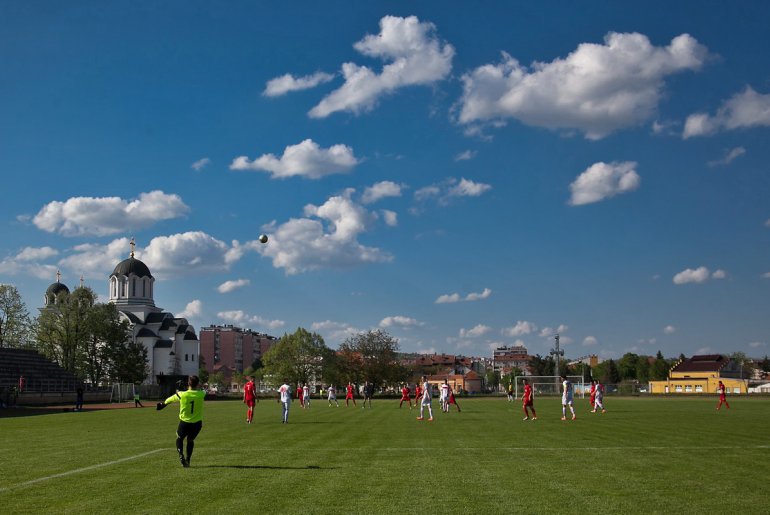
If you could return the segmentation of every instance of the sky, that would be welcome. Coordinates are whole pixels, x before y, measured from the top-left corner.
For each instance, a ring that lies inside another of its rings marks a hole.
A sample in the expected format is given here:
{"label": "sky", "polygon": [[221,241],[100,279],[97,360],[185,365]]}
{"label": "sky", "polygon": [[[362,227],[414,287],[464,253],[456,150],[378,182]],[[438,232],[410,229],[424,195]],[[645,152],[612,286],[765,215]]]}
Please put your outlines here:
{"label": "sky", "polygon": [[628,352],[666,355],[743,352],[760,358],[768,353],[770,273],[770,4],[764,1],[600,2],[342,2],[123,2],[10,0],[0,4],[0,283],[15,284],[33,315],[59,270],[70,289],[83,281],[106,301],[108,276],[136,240],[136,253],[156,277],[155,304],[200,326],[231,324],[279,336],[301,327],[320,333],[332,349],[357,332],[380,328],[398,339],[401,351],[490,356],[496,346],[522,344],[533,354],[547,355],[558,331],[567,357],[617,358]]}

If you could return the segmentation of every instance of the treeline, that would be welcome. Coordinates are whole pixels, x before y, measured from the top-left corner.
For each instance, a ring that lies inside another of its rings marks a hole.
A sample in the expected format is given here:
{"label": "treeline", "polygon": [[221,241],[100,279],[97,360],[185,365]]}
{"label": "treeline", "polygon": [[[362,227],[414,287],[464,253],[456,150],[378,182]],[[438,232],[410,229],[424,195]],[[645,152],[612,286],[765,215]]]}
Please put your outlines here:
{"label": "treeline", "polygon": [[29,348],[37,350],[66,370],[74,374],[81,380],[96,385],[112,382],[142,382],[147,374],[147,352],[143,345],[131,342],[129,323],[121,318],[114,304],[96,302],[97,296],[91,288],[81,287],[70,293],[62,292],[35,318],[31,317],[16,288],[10,285],[0,285],[0,347]]}

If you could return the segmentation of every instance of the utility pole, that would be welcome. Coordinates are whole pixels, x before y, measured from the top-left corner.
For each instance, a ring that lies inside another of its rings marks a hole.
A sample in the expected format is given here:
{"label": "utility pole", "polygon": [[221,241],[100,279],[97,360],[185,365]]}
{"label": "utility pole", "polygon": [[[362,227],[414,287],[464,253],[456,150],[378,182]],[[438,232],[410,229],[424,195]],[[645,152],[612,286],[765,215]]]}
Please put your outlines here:
{"label": "utility pole", "polygon": [[557,332],[554,338],[555,338],[555,348],[551,349],[550,355],[554,357],[555,365],[554,375],[558,377],[560,375],[559,371],[560,369],[559,365],[560,361],[560,357],[564,355],[564,350],[560,349],[559,340],[560,336]]}

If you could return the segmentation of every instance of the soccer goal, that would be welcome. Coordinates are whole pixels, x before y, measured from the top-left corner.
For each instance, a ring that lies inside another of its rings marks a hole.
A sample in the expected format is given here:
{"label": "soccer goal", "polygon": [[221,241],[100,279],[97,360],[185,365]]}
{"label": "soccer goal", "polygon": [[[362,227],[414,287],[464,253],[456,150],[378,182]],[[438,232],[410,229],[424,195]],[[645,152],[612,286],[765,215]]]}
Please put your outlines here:
{"label": "soccer goal", "polygon": [[[523,380],[527,379],[533,390],[533,397],[542,396],[559,396],[562,392],[562,379],[558,376],[516,376],[516,382],[515,393],[518,399],[523,393]],[[586,386],[583,380],[582,376],[570,375],[566,377],[573,384],[573,392],[575,396],[585,397]]]}
{"label": "soccer goal", "polygon": [[111,403],[116,403],[133,401],[135,392],[135,385],[132,383],[113,383],[112,388],[110,400]]}

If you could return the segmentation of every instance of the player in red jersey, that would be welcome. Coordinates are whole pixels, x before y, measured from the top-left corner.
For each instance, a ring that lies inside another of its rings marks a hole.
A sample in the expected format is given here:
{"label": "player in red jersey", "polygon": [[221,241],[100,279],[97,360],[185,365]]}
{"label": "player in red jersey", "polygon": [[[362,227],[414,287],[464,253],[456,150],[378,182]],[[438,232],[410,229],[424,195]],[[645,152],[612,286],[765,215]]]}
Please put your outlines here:
{"label": "player in red jersey", "polygon": [[590,393],[590,397],[589,401],[590,403],[590,407],[592,411],[595,411],[595,404],[596,388],[596,384],[595,380],[591,380]]}
{"label": "player in red jersey", "polygon": [[354,396],[354,392],[355,388],[350,381],[346,387],[346,398],[345,396],[346,408],[349,404],[349,401],[352,400],[354,407],[356,406],[356,402]]}
{"label": "player in red jersey", "polygon": [[302,383],[298,383],[297,389],[296,392],[296,396],[298,399],[302,408],[304,408],[304,402],[303,387]]}
{"label": "player in red jersey", "polygon": [[449,399],[448,404],[450,405],[454,404],[456,407],[458,412],[461,412],[461,409],[455,398],[455,396],[453,390],[450,386],[449,395]]}
{"label": "player in red jersey", "polygon": [[415,387],[415,408],[418,406],[423,393],[422,390],[420,383],[418,382]]}
{"label": "player in red jersey", "polygon": [[251,425],[253,418],[253,410],[256,400],[256,391],[252,376],[247,376],[247,382],[244,387],[244,392],[243,401],[247,406],[247,423]]}
{"label": "player in red jersey", "polygon": [[717,391],[719,395],[719,400],[716,410],[720,410],[722,404],[724,403],[729,410],[730,406],[727,402],[726,397],[726,387],[720,379],[718,386]]}
{"label": "player in red jersey", "polygon": [[522,397],[522,407],[525,414],[524,421],[529,420],[529,414],[528,409],[531,409],[532,413],[532,420],[537,420],[536,412],[534,408],[533,399],[533,394],[531,385],[529,385],[527,378],[523,379],[524,387],[524,391]]}
{"label": "player in red jersey", "polygon": [[408,403],[410,410],[412,409],[412,405],[411,400],[409,395],[410,393],[409,387],[405,384],[404,384],[401,390],[402,396],[399,405],[400,409],[404,401],[408,402]]}

